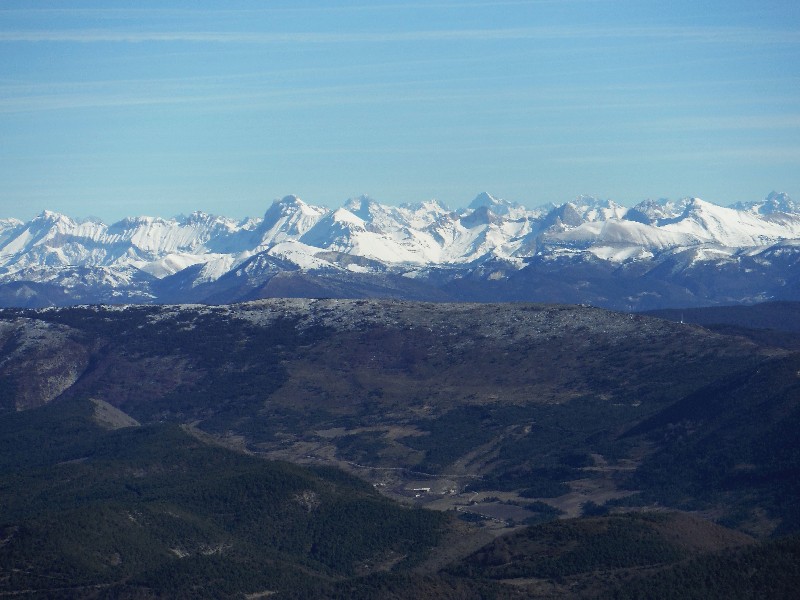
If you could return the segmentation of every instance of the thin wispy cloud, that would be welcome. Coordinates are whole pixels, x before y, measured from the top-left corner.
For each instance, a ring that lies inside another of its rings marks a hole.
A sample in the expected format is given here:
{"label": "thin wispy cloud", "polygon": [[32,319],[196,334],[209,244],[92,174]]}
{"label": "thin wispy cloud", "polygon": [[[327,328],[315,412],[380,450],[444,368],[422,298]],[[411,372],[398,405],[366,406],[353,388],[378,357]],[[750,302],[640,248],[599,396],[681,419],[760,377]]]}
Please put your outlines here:
{"label": "thin wispy cloud", "polygon": [[[630,189],[611,190],[621,196],[652,185],[653,173],[677,189],[685,173],[685,149],[696,152],[697,176],[714,178],[718,189],[776,187],[792,192],[798,180],[793,141],[800,126],[800,31],[797,13],[787,3],[756,4],[678,0],[668,8],[636,0],[441,0],[218,2],[209,9],[190,3],[90,2],[75,0],[41,3],[12,0],[0,3],[0,174],[17,201],[26,202],[35,186],[80,197],[85,186],[121,188],[137,185],[152,192],[201,181],[221,203],[234,188],[241,199],[298,190],[312,173],[317,186],[341,191],[371,180],[402,197],[421,189],[459,189],[468,198],[479,180],[512,182],[516,188],[579,186],[590,193],[613,178]],[[90,172],[77,176],[73,167],[91,154]],[[703,169],[706,160],[739,165],[736,169]],[[724,156],[725,147],[736,147],[739,154]],[[750,155],[758,168],[746,169]]]}
{"label": "thin wispy cloud", "polygon": [[[444,91],[440,88],[430,89],[431,80],[405,80],[363,83],[291,86],[273,85],[268,81],[232,76],[228,78],[223,76],[218,79],[206,77],[140,80],[118,80],[40,84],[20,84],[0,85],[0,113],[12,113],[110,107],[132,107],[162,104],[202,105],[205,110],[233,111],[242,109],[299,108],[303,107],[366,104],[404,103],[420,101],[438,102],[462,100],[471,96],[467,91]],[[436,86],[446,86],[446,90],[458,90],[458,85],[470,81],[462,76],[436,79]],[[232,89],[228,84],[235,79],[240,79],[238,87]]]}
{"label": "thin wispy cloud", "polygon": [[98,29],[86,30],[36,30],[0,32],[0,42],[111,43],[178,42],[228,44],[300,44],[385,43],[522,40],[589,39],[620,39],[643,38],[664,40],[691,41],[703,43],[800,44],[800,31],[784,30],[766,30],[737,27],[590,27],[534,27],[530,28],[517,28],[359,32],[284,32],[200,31],[123,31]]}
{"label": "thin wispy cloud", "polygon": [[687,117],[676,119],[667,119],[643,124],[642,128],[661,131],[674,131],[679,129],[694,131],[738,131],[761,130],[790,130],[800,128],[800,114],[787,114],[789,115],[737,116],[721,117],[717,116],[709,117]]}
{"label": "thin wispy cloud", "polygon": [[245,16],[290,13],[350,12],[379,11],[437,10],[458,10],[509,7],[535,6],[565,4],[594,4],[607,3],[614,0],[494,0],[483,2],[411,2],[388,4],[378,3],[355,5],[292,6],[249,8],[125,8],[24,8],[0,9],[0,14],[8,17],[27,18],[45,16],[71,16],[83,18],[108,18],[112,19],[139,18],[143,16],[188,16],[192,15],[206,17],[224,15]]}
{"label": "thin wispy cloud", "polygon": [[[435,107],[447,106],[448,115],[516,115],[527,117],[552,113],[596,114],[600,111],[711,109],[717,104],[714,89],[723,91],[730,86],[756,88],[771,80],[703,81],[699,87],[709,88],[707,95],[682,94],[677,97],[671,92],[692,87],[688,82],[675,82],[646,86],[630,84],[541,86],[534,83],[520,84],[514,76],[499,72],[481,79],[481,88],[476,90],[470,77],[396,78],[392,80],[370,81],[362,77],[349,83],[313,84],[313,79],[292,80],[290,71],[169,78],[24,83],[14,82],[0,84],[0,113],[5,114],[111,107],[136,107],[152,105],[194,105],[213,112],[230,112],[247,110],[295,109],[355,105],[406,105],[413,103]],[[691,116],[672,120],[653,120],[633,124],[639,129],[658,130],[687,129],[774,128],[797,124],[777,117],[708,118]],[[738,95],[734,103],[746,105],[779,105],[792,98],[790,94],[767,96],[754,92],[749,96]]]}
{"label": "thin wispy cloud", "polygon": [[680,151],[651,151],[644,154],[641,149],[628,152],[609,152],[586,154],[575,154],[551,158],[552,162],[568,165],[613,165],[647,163],[655,160],[676,163],[705,164],[705,165],[721,162],[729,163],[733,161],[749,164],[775,163],[780,164],[800,164],[800,144],[796,145],[763,146],[750,146],[742,148],[719,147],[703,149],[688,149]]}

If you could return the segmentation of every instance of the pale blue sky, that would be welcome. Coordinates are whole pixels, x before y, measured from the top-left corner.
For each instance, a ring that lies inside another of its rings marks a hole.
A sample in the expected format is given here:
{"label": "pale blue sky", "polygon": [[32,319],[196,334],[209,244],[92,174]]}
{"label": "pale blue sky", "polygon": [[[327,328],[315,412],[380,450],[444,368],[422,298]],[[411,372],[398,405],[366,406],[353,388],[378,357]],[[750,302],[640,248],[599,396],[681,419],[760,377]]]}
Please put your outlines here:
{"label": "pale blue sky", "polygon": [[0,10],[0,217],[30,218],[45,208],[77,216],[98,216],[109,222],[134,214],[168,216],[199,210],[236,217],[261,216],[273,199],[293,192],[311,203],[339,206],[349,197],[367,193],[387,205],[437,198],[452,207],[464,206],[482,190],[532,207],[589,193],[630,205],[646,198],[696,196],[722,204],[760,199],[774,188],[800,199],[800,4],[796,1],[653,1],[647,0],[431,1],[95,2],[2,0]]}

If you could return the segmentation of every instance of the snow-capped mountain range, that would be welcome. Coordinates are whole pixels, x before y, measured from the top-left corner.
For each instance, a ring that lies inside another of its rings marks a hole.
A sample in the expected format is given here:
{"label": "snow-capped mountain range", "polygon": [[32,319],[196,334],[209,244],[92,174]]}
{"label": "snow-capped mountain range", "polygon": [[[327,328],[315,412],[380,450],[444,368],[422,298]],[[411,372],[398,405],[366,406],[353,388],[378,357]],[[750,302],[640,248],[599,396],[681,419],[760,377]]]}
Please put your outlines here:
{"label": "snow-capped mountain range", "polygon": [[466,300],[516,300],[582,302],[622,308],[743,302],[792,297],[800,287],[795,272],[800,253],[800,208],[785,194],[773,192],[760,202],[723,207],[698,199],[648,200],[630,208],[584,195],[568,203],[531,209],[481,193],[465,209],[451,210],[433,200],[415,205],[385,206],[367,197],[354,198],[337,209],[314,206],[293,195],[274,202],[260,219],[237,220],[200,213],[168,220],[149,217],[128,218],[110,225],[94,220],[79,221],[47,210],[27,223],[13,219],[0,220],[0,304],[22,306],[107,302],[228,302],[264,296],[378,296]]}

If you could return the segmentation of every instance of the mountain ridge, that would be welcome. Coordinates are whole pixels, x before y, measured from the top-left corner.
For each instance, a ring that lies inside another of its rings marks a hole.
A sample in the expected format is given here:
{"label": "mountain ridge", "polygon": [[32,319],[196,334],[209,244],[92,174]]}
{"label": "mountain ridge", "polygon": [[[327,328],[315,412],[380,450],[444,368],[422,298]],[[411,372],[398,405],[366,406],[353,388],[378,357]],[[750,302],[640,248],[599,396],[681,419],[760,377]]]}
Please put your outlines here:
{"label": "mountain ridge", "polygon": [[[800,298],[800,289],[794,267],[800,260],[800,209],[785,193],[772,192],[762,202],[723,207],[693,197],[681,200],[648,200],[629,208],[585,195],[567,203],[531,209],[481,192],[467,208],[450,210],[434,200],[416,205],[386,206],[366,196],[351,199],[339,208],[312,206],[293,194],[273,202],[262,218],[238,220],[199,212],[173,218],[129,217],[109,225],[94,219],[80,221],[48,210],[31,220],[0,219],[0,306],[37,306],[91,303],[229,302],[253,298],[268,279],[282,273],[319,281],[336,279],[339,296],[359,297],[364,287],[374,288],[376,296],[411,297],[402,283],[405,279],[427,287],[429,299],[476,300],[483,294],[496,301],[514,300],[580,302],[613,308],[650,309]],[[560,265],[562,281],[569,289],[554,295],[540,269]],[[697,284],[708,270],[731,271],[716,290]],[[593,264],[592,282],[611,274],[620,282],[587,283],[586,267]],[[306,285],[284,289],[289,296],[304,296]],[[181,287],[169,288],[170,278],[180,275]],[[481,293],[469,291],[475,282],[483,282]],[[226,281],[233,277],[239,282],[232,288]],[[682,288],[680,293],[671,294],[668,288]]]}

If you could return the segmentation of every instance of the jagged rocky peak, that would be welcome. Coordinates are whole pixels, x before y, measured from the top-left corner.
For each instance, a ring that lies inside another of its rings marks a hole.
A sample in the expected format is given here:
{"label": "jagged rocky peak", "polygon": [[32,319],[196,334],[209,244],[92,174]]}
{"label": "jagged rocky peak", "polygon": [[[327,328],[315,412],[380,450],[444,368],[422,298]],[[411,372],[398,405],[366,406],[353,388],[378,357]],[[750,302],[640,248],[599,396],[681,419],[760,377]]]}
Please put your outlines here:
{"label": "jagged rocky peak", "polygon": [[577,207],[608,208],[616,205],[612,201],[605,199],[601,199],[591,195],[580,194],[570,203]]}
{"label": "jagged rocky peak", "polygon": [[629,208],[626,212],[623,218],[624,220],[629,221],[635,222],[647,225],[650,225],[654,223],[654,219],[651,218],[647,212],[639,208],[639,204],[635,207]]}
{"label": "jagged rocky peak", "polygon": [[367,195],[362,195],[355,198],[351,198],[346,201],[344,205],[344,209],[357,216],[365,221],[370,221],[376,212],[380,211],[382,207],[373,199]]}
{"label": "jagged rocky peak", "polygon": [[432,199],[414,203],[402,203],[399,208],[411,211],[428,211],[432,213],[449,213],[450,209],[440,201],[436,199]]}
{"label": "jagged rocky peak", "polygon": [[580,215],[584,221],[602,221],[614,218],[619,219],[623,218],[629,209],[608,199],[602,199],[587,195],[580,195],[570,203]]}
{"label": "jagged rocky peak", "polygon": [[330,216],[332,222],[346,224],[351,226],[355,226],[363,229],[365,225],[365,220],[350,210],[343,207],[335,210]]}
{"label": "jagged rocky peak", "polygon": [[111,224],[107,229],[107,233],[111,235],[125,235],[138,228],[152,223],[154,218],[152,217],[124,217],[124,218]]}
{"label": "jagged rocky peak", "polygon": [[726,215],[730,218],[734,218],[736,211],[732,208],[719,205],[702,199],[697,197],[688,198],[684,211],[680,217],[683,218],[688,218],[694,215]]}
{"label": "jagged rocky peak", "polygon": [[23,226],[30,234],[35,236],[50,235],[56,233],[67,234],[65,233],[76,232],[80,230],[82,234],[86,234],[90,230],[98,230],[104,228],[103,224],[89,223],[74,219],[64,214],[48,210],[44,211]]}
{"label": "jagged rocky peak", "polygon": [[315,225],[302,235],[300,239],[302,243],[324,249],[340,244],[347,245],[351,240],[352,235],[357,232],[367,231],[365,221],[345,208],[338,208],[318,220]]}
{"label": "jagged rocky peak", "polygon": [[476,209],[482,207],[491,207],[496,205],[501,202],[488,193],[486,192],[480,192],[473,200],[469,205],[469,208]]}
{"label": "jagged rocky peak", "polygon": [[161,217],[143,216],[136,216],[134,217],[126,217],[111,226],[112,228],[119,229],[131,229],[142,226],[146,226],[154,224],[164,224],[169,222]]}
{"label": "jagged rocky peak", "polygon": [[307,212],[313,209],[296,195],[287,195],[280,199],[274,200],[272,204],[267,210],[264,215],[264,224],[268,226],[275,223],[282,218],[302,211]]}
{"label": "jagged rocky peak", "polygon": [[476,210],[480,208],[488,208],[495,214],[501,215],[506,214],[512,209],[521,207],[517,202],[511,202],[497,198],[486,192],[482,192],[475,197],[468,207],[470,209]]}
{"label": "jagged rocky peak", "polygon": [[204,225],[211,224],[221,219],[218,217],[202,211],[194,211],[189,216],[181,215],[178,220],[185,225]]}
{"label": "jagged rocky peak", "polygon": [[[720,215],[732,213],[732,209],[723,207],[704,200],[698,197],[691,197],[680,200],[685,203],[683,212],[673,219],[676,220],[693,220],[709,218],[709,217],[718,218]],[[660,224],[665,223],[662,220]]]}
{"label": "jagged rocky peak", "polygon": [[11,239],[17,234],[19,230],[23,229],[25,225],[22,221],[12,218],[5,219],[0,219],[0,248],[2,248],[7,240]]}
{"label": "jagged rocky peak", "polygon": [[737,210],[753,212],[760,215],[785,214],[795,214],[800,213],[800,207],[792,199],[789,195],[784,192],[773,191],[764,198],[764,200],[755,202],[739,202],[730,206]]}
{"label": "jagged rocky peak", "polygon": [[42,222],[52,224],[60,223],[69,224],[74,224],[74,221],[70,217],[58,212],[48,210],[44,210],[32,220],[35,222]]}
{"label": "jagged rocky peak", "polygon": [[483,226],[491,224],[497,224],[502,221],[501,217],[489,206],[483,205],[477,207],[470,213],[461,217],[461,224],[465,227],[469,229],[479,226]]}
{"label": "jagged rocky peak", "polygon": [[797,206],[790,196],[784,192],[780,192],[772,191],[765,199],[765,203],[774,206],[784,212],[796,212]]}
{"label": "jagged rocky peak", "polygon": [[34,218],[34,220],[56,220],[63,216],[59,213],[45,208],[41,213]]}
{"label": "jagged rocky peak", "polygon": [[686,201],[686,206],[684,212],[684,214],[689,212],[703,209],[710,205],[710,204],[697,197],[690,197],[685,199]]}
{"label": "jagged rocky peak", "polygon": [[260,245],[278,242],[297,238],[309,230],[326,214],[330,212],[328,209],[316,207],[307,204],[296,195],[289,195],[279,200],[275,200],[265,213],[263,219],[260,224],[255,230]]}
{"label": "jagged rocky peak", "polygon": [[296,195],[291,194],[285,196],[279,200],[276,199],[273,203],[273,206],[277,206],[284,210],[289,208],[289,210],[294,209],[300,208],[306,205],[304,201]]}
{"label": "jagged rocky peak", "polygon": [[542,229],[550,229],[561,230],[567,227],[576,227],[585,221],[573,203],[567,203],[555,208],[546,215],[542,222]]}
{"label": "jagged rocky peak", "polygon": [[657,199],[648,199],[640,202],[627,212],[626,219],[653,224],[666,220],[678,218],[684,214],[692,198],[683,198],[679,200],[673,200],[666,198],[661,198]]}
{"label": "jagged rocky peak", "polygon": [[379,204],[367,194],[363,194],[357,197],[350,197],[344,204],[344,208],[354,213],[360,210],[363,210]]}
{"label": "jagged rocky peak", "polygon": [[[631,210],[592,196],[581,196],[566,204],[529,210],[486,193],[477,194],[468,207],[450,211],[434,199],[417,205],[382,205],[366,195],[350,199],[339,209],[310,205],[293,194],[272,202],[262,218],[241,222],[200,212],[167,221],[152,217],[130,218],[108,227],[81,222],[48,210],[29,222],[0,221],[0,302],[14,303],[16,290],[27,284],[41,286],[41,302],[65,302],[80,275],[85,294],[73,300],[100,301],[116,298],[165,298],[182,300],[188,287],[171,280],[155,289],[149,280],[205,263],[201,284],[189,299],[235,299],[250,292],[245,287],[265,282],[239,283],[234,295],[222,278],[259,252],[316,277],[331,265],[321,251],[348,254],[347,273],[373,277],[391,272],[416,285],[437,289],[454,273],[485,277],[473,267],[493,257],[510,260],[511,267],[493,270],[503,276],[513,267],[523,272],[528,264],[543,268],[556,261],[589,262],[600,259],[623,264],[648,261],[655,267],[691,248],[704,246],[695,262],[720,260],[707,247],[715,245],[733,250],[762,248],[784,240],[800,240],[800,212],[786,213],[795,205],[787,195],[773,192],[760,205],[760,210],[736,211],[694,198],[644,201]],[[75,267],[104,267],[121,277],[94,291],[95,280],[76,272]],[[335,282],[339,293],[352,283]],[[394,287],[394,279],[379,284]],[[296,280],[302,292],[310,288]],[[181,283],[197,276],[185,274]],[[759,298],[770,292],[758,289]],[[346,293],[366,293],[360,288]]]}
{"label": "jagged rocky peak", "polygon": [[398,223],[404,230],[413,229],[420,231],[427,231],[431,228],[435,228],[444,222],[453,220],[457,217],[451,210],[438,200],[433,199],[422,202],[414,203],[402,203],[394,212]]}

